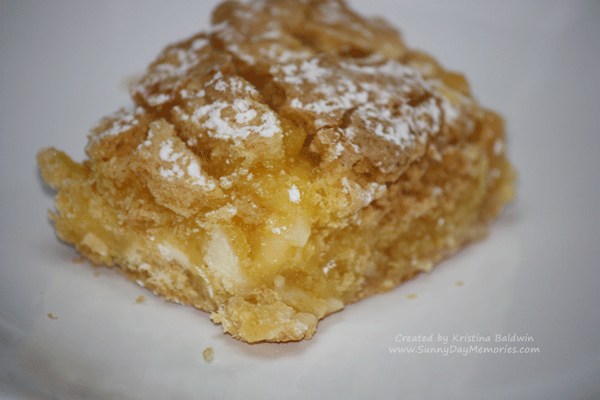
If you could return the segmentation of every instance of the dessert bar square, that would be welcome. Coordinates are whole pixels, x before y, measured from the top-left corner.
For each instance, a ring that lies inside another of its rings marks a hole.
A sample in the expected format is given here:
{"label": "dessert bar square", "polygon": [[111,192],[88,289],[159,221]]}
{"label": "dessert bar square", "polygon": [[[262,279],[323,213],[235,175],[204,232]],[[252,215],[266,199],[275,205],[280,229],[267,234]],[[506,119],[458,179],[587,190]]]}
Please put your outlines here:
{"label": "dessert bar square", "polygon": [[506,140],[502,117],[477,103],[464,76],[447,70],[427,54],[407,47],[396,29],[380,18],[362,18],[340,0],[224,2],[212,14],[212,29],[166,47],[131,91],[134,105],[104,118],[91,131],[86,149],[87,159],[79,164],[54,147],[39,152],[38,161],[45,182],[56,189],[56,211],[50,213],[58,236],[94,264],[120,268],[125,276],[166,299],[204,310],[231,335],[246,342],[282,342],[311,338],[319,320],[350,303],[392,289],[458,251],[468,243],[484,237],[491,222],[514,196],[514,172],[506,156]]}

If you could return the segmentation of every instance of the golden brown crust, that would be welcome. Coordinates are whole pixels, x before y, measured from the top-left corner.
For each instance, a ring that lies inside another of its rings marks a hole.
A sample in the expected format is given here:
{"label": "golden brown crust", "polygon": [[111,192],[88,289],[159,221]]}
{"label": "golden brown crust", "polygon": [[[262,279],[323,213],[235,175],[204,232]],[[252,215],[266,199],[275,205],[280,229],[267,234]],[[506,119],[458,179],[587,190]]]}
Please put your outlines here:
{"label": "golden brown crust", "polygon": [[94,263],[120,267],[126,276],[167,299],[211,312],[211,318],[235,337],[248,342],[301,340],[313,336],[319,320],[350,302],[391,289],[485,235],[489,223],[512,197],[513,172],[505,156],[503,119],[477,105],[463,76],[443,69],[430,55],[406,48],[396,30],[381,20],[363,19],[338,0],[301,1],[269,0],[243,3],[228,0],[213,12],[213,29],[167,47],[130,92],[137,107],[105,117],[93,130],[86,150],[89,160],[79,165],[57,150],[47,149],[37,156],[45,181],[58,189],[56,214],[52,214],[58,235]]}

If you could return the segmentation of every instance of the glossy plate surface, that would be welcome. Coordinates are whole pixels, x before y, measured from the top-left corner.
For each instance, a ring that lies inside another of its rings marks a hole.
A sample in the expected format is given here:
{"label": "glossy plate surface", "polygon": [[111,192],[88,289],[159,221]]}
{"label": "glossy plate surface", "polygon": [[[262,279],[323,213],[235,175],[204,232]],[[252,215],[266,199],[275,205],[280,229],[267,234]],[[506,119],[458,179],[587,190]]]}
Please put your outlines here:
{"label": "glossy plate surface", "polygon": [[[408,2],[355,0],[350,3],[364,15],[382,15],[401,29],[408,44],[433,54],[443,65],[466,74],[479,101],[506,116],[509,135],[509,154],[519,172],[518,197],[495,224],[488,239],[469,247],[452,259],[390,293],[367,299],[323,320],[313,339],[299,343],[246,345],[227,336],[203,312],[163,301],[109,269],[93,269],[86,263],[74,263],[75,252],[58,241],[46,214],[53,206],[52,194],[43,188],[34,157],[42,147],[54,146],[82,161],[87,131],[99,118],[131,103],[125,89],[127,79],[143,71],[165,45],[206,28],[214,2],[149,2],[2,1],[0,32],[0,399],[33,399],[366,398],[463,399],[597,399],[600,394],[600,178],[600,73],[600,8],[597,2]],[[202,354],[211,346],[215,361],[207,363]]]}

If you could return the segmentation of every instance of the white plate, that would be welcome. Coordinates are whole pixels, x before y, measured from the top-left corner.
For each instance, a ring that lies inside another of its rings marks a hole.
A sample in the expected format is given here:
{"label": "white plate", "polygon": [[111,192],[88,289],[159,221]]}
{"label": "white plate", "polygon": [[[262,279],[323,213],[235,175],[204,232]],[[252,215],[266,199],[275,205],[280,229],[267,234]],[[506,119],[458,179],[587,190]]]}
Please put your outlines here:
{"label": "white plate", "polygon": [[[203,311],[167,303],[108,269],[93,270],[87,263],[74,264],[75,252],[57,240],[46,214],[54,200],[40,181],[34,157],[39,149],[54,145],[81,161],[88,130],[99,118],[130,102],[124,87],[125,79],[142,71],[165,45],[207,27],[212,2],[25,2],[3,1],[0,9],[1,147],[0,389],[6,398],[67,399],[327,398],[512,399],[595,399],[600,393],[600,246],[599,115],[600,8],[596,2],[405,2],[351,2],[361,13],[382,15],[401,28],[409,45],[427,50],[449,68],[465,72],[479,101],[508,118],[509,153],[519,172],[518,199],[494,225],[489,238],[468,248],[427,275],[423,275],[392,292],[362,301],[322,321],[314,338],[300,343],[247,345],[222,334]],[[204,362],[202,352],[209,347],[214,348],[214,363]],[[419,335],[432,341],[405,341]],[[135,303],[139,295],[147,297],[145,303]],[[491,341],[463,341],[488,337]],[[513,348],[527,353],[507,353]]]}

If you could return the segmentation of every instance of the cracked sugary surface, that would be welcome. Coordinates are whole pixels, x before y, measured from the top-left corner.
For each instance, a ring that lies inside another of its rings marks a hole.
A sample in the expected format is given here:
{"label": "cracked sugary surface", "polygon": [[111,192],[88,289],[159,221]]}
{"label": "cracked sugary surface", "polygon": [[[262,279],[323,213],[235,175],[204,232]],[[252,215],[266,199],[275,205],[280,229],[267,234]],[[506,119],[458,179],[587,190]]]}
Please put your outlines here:
{"label": "cracked sugary surface", "polygon": [[121,267],[126,276],[165,298],[211,312],[211,318],[233,336],[247,342],[299,340],[313,336],[319,320],[351,302],[391,289],[449,256],[469,242],[484,237],[490,222],[513,197],[514,173],[505,156],[504,124],[498,115],[478,106],[463,75],[445,70],[429,55],[407,48],[396,30],[383,20],[359,17],[341,1],[275,1],[225,2],[213,12],[213,29],[165,48],[131,92],[135,106],[102,119],[92,131],[86,151],[89,159],[79,164],[52,147],[39,153],[38,161],[47,184],[57,188],[56,213],[51,213],[58,235],[95,264]]}

